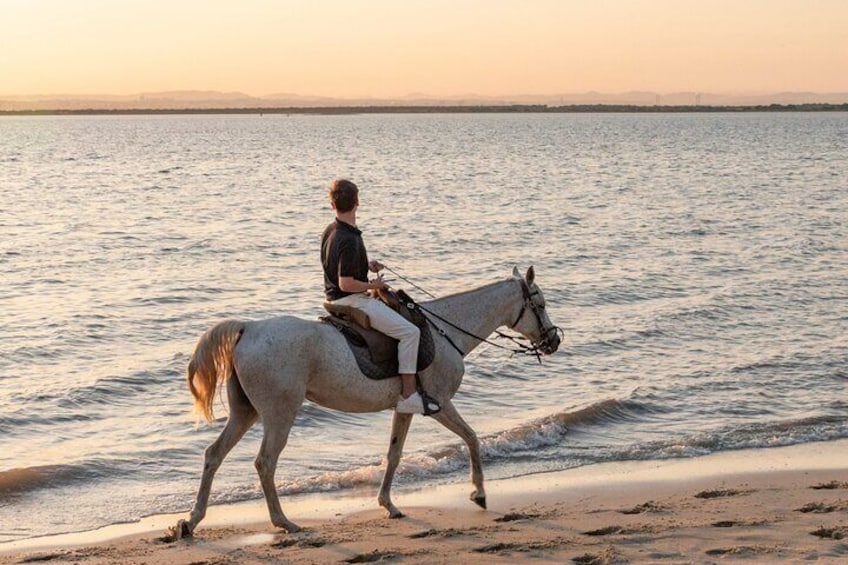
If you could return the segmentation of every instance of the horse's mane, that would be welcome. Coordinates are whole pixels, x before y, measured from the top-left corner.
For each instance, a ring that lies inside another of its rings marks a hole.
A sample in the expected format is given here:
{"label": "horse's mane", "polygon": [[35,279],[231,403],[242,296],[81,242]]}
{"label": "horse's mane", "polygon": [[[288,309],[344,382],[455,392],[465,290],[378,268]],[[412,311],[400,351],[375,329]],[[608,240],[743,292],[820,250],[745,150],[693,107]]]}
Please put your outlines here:
{"label": "horse's mane", "polygon": [[512,276],[507,278],[485,284],[481,286],[456,292],[427,301],[423,301],[424,304],[431,304],[436,302],[449,301],[452,299],[461,298],[471,293],[487,290],[492,287],[494,287],[510,281],[515,280]]}

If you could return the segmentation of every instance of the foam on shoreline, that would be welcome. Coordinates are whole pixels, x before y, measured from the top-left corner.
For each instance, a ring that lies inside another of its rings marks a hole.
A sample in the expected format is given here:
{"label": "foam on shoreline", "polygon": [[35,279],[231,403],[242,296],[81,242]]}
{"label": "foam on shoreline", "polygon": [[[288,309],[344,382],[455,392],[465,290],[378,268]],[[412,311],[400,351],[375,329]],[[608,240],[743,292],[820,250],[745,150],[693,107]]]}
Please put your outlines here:
{"label": "foam on shoreline", "polygon": [[[775,448],[725,452],[694,458],[652,461],[616,462],[593,465],[558,472],[544,473],[486,482],[490,512],[507,512],[510,508],[538,503],[567,502],[592,496],[615,497],[617,493],[645,491],[655,496],[686,483],[693,489],[702,484],[743,479],[757,476],[775,478],[782,474],[804,471],[838,471],[844,476],[848,466],[848,439]],[[186,514],[154,515],[132,523],[111,525],[90,531],[25,539],[0,544],[0,555],[109,543],[128,537],[157,537]],[[282,497],[282,503],[287,515],[296,522],[312,524],[338,520],[351,515],[377,510],[376,489],[368,488],[345,493],[319,493]],[[399,487],[394,490],[394,501],[401,509],[426,508],[468,510],[474,508],[467,498],[472,488],[468,481],[459,483],[422,488]],[[197,531],[200,536],[207,530],[225,527],[252,527],[264,530],[271,527],[263,499],[210,507],[207,516]]]}

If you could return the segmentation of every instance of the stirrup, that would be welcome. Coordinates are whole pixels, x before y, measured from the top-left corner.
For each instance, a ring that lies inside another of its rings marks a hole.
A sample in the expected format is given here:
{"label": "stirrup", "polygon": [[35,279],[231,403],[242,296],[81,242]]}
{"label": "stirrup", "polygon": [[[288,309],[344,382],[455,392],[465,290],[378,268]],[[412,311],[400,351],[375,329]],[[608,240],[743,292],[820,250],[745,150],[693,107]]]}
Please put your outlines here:
{"label": "stirrup", "polygon": [[422,399],[423,403],[424,412],[423,413],[424,416],[430,416],[436,414],[441,411],[441,407],[439,403],[433,398],[427,394],[424,390],[420,390],[419,393]]}

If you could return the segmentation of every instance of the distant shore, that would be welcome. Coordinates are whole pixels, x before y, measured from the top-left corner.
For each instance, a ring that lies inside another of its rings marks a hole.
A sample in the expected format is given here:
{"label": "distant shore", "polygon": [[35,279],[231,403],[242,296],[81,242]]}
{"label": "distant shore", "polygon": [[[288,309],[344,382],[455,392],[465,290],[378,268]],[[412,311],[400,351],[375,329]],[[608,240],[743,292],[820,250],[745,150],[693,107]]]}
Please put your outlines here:
{"label": "distant shore", "polygon": [[802,104],[732,105],[725,106],[703,105],[648,105],[588,104],[553,106],[545,105],[439,105],[435,106],[399,105],[310,107],[291,107],[173,108],[67,109],[0,110],[0,116],[88,115],[168,115],[191,114],[279,114],[294,115],[402,114],[437,113],[680,113],[777,112],[848,112],[848,103],[838,104]]}

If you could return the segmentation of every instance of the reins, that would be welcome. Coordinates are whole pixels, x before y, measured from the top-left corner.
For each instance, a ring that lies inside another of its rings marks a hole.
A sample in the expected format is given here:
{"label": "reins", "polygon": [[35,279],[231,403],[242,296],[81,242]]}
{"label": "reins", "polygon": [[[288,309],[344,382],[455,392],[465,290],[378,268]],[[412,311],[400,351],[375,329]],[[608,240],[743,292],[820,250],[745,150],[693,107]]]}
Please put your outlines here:
{"label": "reins", "polygon": [[[403,290],[397,292],[400,299],[404,301],[408,309],[421,311],[428,323],[464,358],[465,354],[448,335],[445,330],[432,321],[431,316],[469,337],[497,348],[509,351],[514,355],[519,354],[534,356],[541,365],[542,354],[539,348],[550,339],[549,335],[552,331],[561,333],[562,329],[555,325],[544,331],[544,337],[540,344],[534,345],[527,345],[520,340],[530,341],[522,336],[514,336],[506,334],[498,330],[494,332],[498,337],[509,340],[514,344],[515,348],[511,348],[474,334],[412,300]],[[521,310],[515,322],[510,326],[511,330],[520,322],[526,311],[529,303],[531,309],[536,316],[540,331],[543,327],[538,307],[532,299],[533,294],[524,280],[519,280],[521,285],[524,299]],[[388,266],[384,265],[385,268],[396,276],[431,298],[435,299],[435,296]]]}
{"label": "reins", "polygon": [[431,298],[436,299],[437,297],[416,284],[393,269],[386,265],[383,265],[385,269],[389,271],[399,278],[412,286],[426,295]]}

